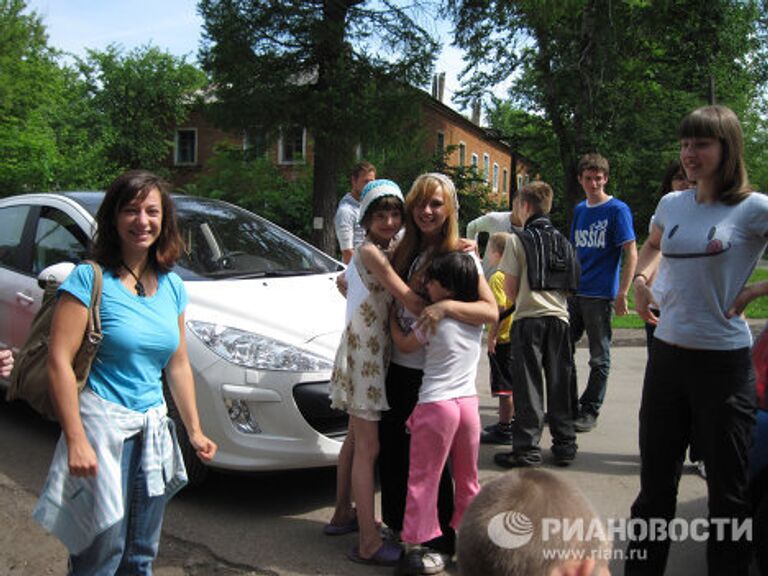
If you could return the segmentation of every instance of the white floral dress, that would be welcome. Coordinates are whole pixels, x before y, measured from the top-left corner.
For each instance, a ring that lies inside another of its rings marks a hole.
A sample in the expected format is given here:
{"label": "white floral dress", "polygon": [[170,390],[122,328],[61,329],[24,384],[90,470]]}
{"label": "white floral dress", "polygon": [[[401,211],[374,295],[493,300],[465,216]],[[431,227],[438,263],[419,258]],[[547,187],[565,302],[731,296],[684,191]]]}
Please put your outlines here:
{"label": "white floral dress", "polygon": [[332,407],[369,420],[377,420],[381,411],[389,409],[385,392],[385,379],[390,356],[391,342],[388,319],[392,296],[373,275],[366,269],[361,260],[359,250],[356,250],[351,263],[356,269],[363,284],[369,292],[359,305],[350,315],[350,319],[342,335],[336,356],[330,383],[330,398]]}

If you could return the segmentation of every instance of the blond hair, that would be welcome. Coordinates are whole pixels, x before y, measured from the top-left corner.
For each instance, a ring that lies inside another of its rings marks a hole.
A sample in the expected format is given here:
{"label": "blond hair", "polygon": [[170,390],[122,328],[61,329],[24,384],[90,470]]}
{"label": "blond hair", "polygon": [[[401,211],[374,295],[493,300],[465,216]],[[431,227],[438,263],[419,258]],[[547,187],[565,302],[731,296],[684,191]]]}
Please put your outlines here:
{"label": "blond hair", "polygon": [[551,211],[554,193],[552,189],[546,182],[540,181],[534,181],[525,185],[519,192],[521,201],[525,201],[529,203],[534,214],[541,215],[547,215]]}
{"label": "blond hair", "polygon": [[[393,266],[401,277],[407,278],[410,267],[418,254],[427,248],[432,248],[436,254],[442,254],[456,249],[459,237],[458,216],[458,204],[455,186],[448,176],[438,173],[428,173],[418,176],[412,185],[405,199],[405,233],[395,250],[392,260]],[[447,216],[441,230],[439,241],[431,246],[424,246],[425,239],[414,219],[414,209],[427,203],[437,192],[442,192],[447,212]],[[429,263],[425,262],[422,269]]]}

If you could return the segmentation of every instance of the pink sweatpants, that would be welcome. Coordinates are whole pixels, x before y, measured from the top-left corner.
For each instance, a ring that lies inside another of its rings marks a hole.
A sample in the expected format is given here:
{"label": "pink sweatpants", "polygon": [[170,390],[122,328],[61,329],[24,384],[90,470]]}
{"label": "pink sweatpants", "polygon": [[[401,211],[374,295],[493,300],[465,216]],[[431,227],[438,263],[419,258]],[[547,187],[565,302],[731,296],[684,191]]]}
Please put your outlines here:
{"label": "pink sweatpants", "polygon": [[480,422],[477,395],[416,405],[407,423],[411,435],[409,476],[405,515],[401,539],[408,544],[420,544],[441,535],[437,507],[439,480],[448,457],[450,454],[454,485],[454,512],[451,522],[452,528],[457,529],[467,507],[479,490],[477,465],[479,448]]}

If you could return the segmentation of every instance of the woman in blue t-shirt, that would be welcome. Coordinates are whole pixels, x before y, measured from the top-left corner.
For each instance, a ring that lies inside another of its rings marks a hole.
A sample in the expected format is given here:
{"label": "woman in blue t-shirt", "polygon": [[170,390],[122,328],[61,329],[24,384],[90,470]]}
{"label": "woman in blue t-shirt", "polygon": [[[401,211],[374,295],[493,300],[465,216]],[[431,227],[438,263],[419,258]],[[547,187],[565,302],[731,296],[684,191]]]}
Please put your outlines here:
{"label": "woman in blue t-shirt", "polygon": [[[747,575],[749,566],[751,541],[743,528],[751,521],[747,490],[747,460],[755,414],[755,390],[750,348],[753,339],[742,312],[750,301],[768,293],[768,281],[745,286],[768,242],[768,196],[751,191],[745,166],[743,137],[739,119],[725,106],[705,106],[685,116],[678,131],[681,163],[695,188],[669,193],[660,200],[649,236],[640,253],[633,284],[637,311],[646,322],[657,324],[644,380],[640,417],[641,489],[632,507],[632,518],[651,527],[660,520],[670,522],[675,515],[676,497],[686,447],[692,432],[706,467],[710,524],[707,554],[709,574]],[[663,574],[670,542],[669,524],[663,524],[663,532],[651,528],[646,537],[631,542],[625,574]],[[666,266],[666,287],[657,303],[647,285],[663,253]],[[657,319],[652,309],[664,311]]]}
{"label": "woman in blue t-shirt", "polygon": [[84,335],[94,272],[89,265],[78,266],[62,285],[52,325],[49,362],[50,391],[63,431],[34,518],[63,541],[70,553],[71,574],[151,574],[152,563],[157,554],[163,514],[167,500],[187,481],[172,423],[168,418],[161,383],[164,369],[191,444],[203,461],[211,461],[218,447],[201,431],[196,405],[193,379],[184,337],[184,310],[188,299],[181,279],[171,271],[182,245],[166,183],[149,172],[137,170],[120,175],[109,188],[96,217],[98,228],[91,256],[103,267],[103,292],[100,309],[103,339],[83,392],[78,396],[72,362]]}

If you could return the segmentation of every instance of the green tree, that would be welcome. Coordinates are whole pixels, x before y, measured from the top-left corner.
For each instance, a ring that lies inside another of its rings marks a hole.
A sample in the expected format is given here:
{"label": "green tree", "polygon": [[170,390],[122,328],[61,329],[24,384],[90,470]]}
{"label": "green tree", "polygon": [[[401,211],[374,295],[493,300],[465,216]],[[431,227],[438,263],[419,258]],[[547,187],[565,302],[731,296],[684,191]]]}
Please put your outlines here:
{"label": "green tree", "polygon": [[626,0],[606,4],[598,0],[449,0],[448,7],[456,23],[456,43],[467,51],[465,98],[509,77],[513,78],[512,101],[521,108],[544,116],[556,137],[563,178],[563,190],[568,214],[582,195],[575,177],[576,160],[583,152],[598,151],[608,157],[612,165],[610,185],[619,189],[640,216],[640,231],[655,203],[654,192],[666,164],[675,153],[675,128],[684,114],[711,99],[711,85],[716,87],[716,98],[744,116],[765,79],[758,4],[753,0]]}
{"label": "green tree", "polygon": [[79,68],[85,83],[85,90],[91,109],[100,116],[102,129],[101,139],[107,161],[120,169],[141,168],[165,172],[168,158],[173,145],[171,138],[172,128],[186,118],[195,100],[195,92],[206,84],[205,75],[183,57],[177,57],[152,46],[145,46],[125,53],[115,45],[110,45],[105,51],[88,50],[88,57],[79,61]]}
{"label": "green tree", "polygon": [[211,75],[217,94],[216,117],[221,126],[232,129],[254,127],[275,133],[282,127],[304,126],[313,137],[314,150],[312,215],[321,219],[323,228],[313,231],[313,243],[328,253],[334,253],[333,217],[345,169],[353,163],[355,147],[382,150],[389,135],[400,133],[399,127],[411,120],[414,99],[411,85],[421,85],[428,79],[437,45],[416,19],[418,12],[389,0],[370,1],[358,0],[200,0],[199,8],[204,20],[205,38],[201,56],[205,70]]}

